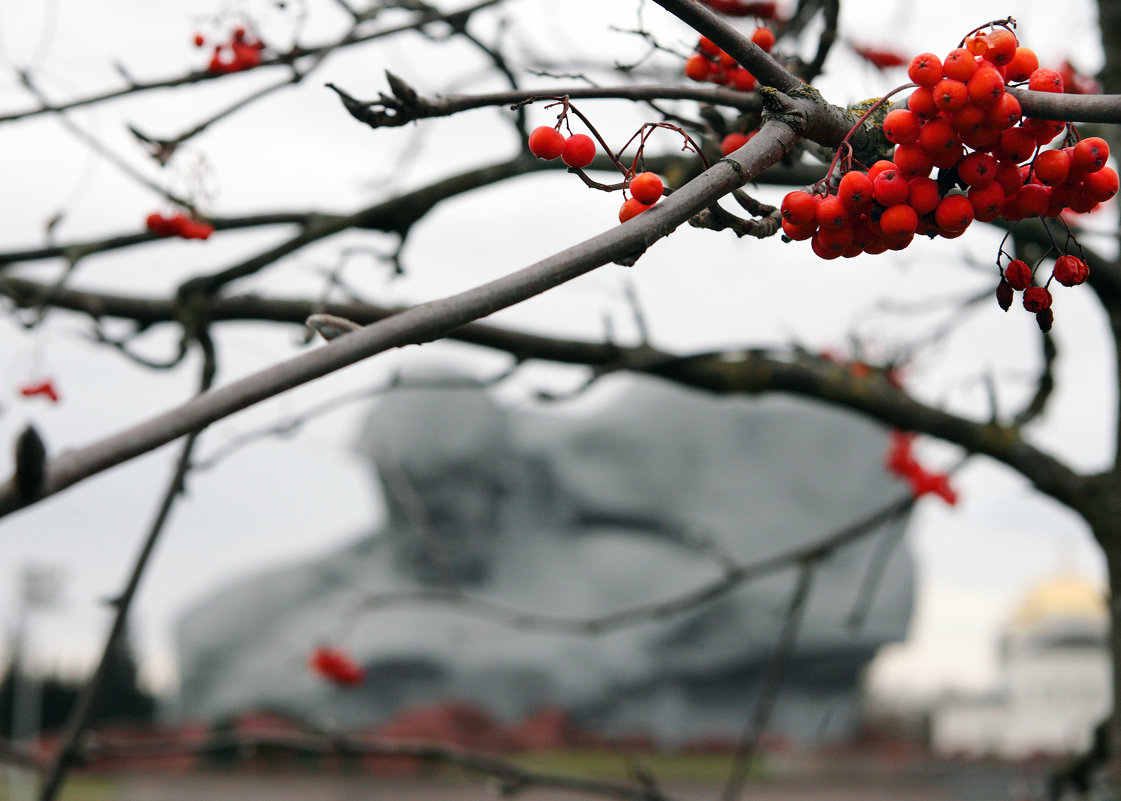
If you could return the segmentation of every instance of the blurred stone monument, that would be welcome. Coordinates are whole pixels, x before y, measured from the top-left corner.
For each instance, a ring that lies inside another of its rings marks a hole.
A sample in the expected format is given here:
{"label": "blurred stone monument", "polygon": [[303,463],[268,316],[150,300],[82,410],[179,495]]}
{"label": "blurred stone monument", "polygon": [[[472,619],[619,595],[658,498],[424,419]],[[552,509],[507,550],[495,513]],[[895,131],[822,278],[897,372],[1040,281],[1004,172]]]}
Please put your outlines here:
{"label": "blurred stone monument", "polygon": [[[287,711],[333,727],[367,728],[411,707],[451,700],[480,705],[501,721],[519,720],[545,706],[563,707],[580,726],[608,735],[643,732],[670,746],[707,737],[738,737],[782,623],[798,572],[792,568],[740,586],[693,611],[588,636],[509,627],[454,606],[399,604],[362,609],[363,598],[420,588],[456,591],[513,609],[572,618],[600,615],[678,596],[722,576],[722,556],[750,563],[814,542],[871,513],[904,491],[881,467],[887,436],[877,425],[819,404],[782,397],[724,399],[648,379],[628,379],[592,389],[578,414],[562,403],[505,410],[480,388],[394,390],[376,404],[358,442],[388,507],[387,523],[333,553],[236,582],[190,609],[178,626],[181,680],[179,716],[212,721],[254,706]],[[904,546],[891,551],[859,628],[848,624],[884,538],[898,538],[905,520],[898,520],[820,563],[771,729],[800,743],[812,743],[851,735],[856,718],[860,673],[882,644],[904,637],[912,608],[913,568]],[[359,688],[334,688],[306,670],[307,655],[323,642],[344,646],[368,671]]]}

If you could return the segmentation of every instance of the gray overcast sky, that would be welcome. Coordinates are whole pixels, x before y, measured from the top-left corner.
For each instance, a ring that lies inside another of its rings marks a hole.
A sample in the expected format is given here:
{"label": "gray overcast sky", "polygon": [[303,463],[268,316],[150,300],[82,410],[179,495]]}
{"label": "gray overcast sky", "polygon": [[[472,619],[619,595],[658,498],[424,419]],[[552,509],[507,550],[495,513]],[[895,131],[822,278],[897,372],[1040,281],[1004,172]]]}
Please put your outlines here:
{"label": "gray overcast sky", "polygon": [[[332,79],[361,98],[384,90],[382,70],[387,67],[429,92],[494,86],[471,82],[484,65],[460,47],[445,57],[414,37],[386,47],[337,54],[307,85],[272,97],[201,137],[167,177],[140,156],[122,124],[129,121],[156,135],[171,134],[276,76],[239,75],[223,85],[154,93],[73,116],[147,174],[180,189],[200,180],[215,191],[207,208],[216,213],[312,207],[341,210],[403,186],[415,186],[465,162],[508,155],[514,142],[489,110],[412,129],[372,132],[351,121],[321,84]],[[953,242],[919,242],[900,255],[823,263],[797,244],[745,241],[684,228],[644,256],[637,269],[607,267],[560,290],[496,316],[497,321],[560,334],[602,337],[605,317],[622,339],[636,336],[622,287],[632,281],[657,344],[679,350],[797,340],[811,348],[844,348],[853,330],[874,344],[919,331],[934,319],[920,311],[877,312],[877,297],[909,302],[965,296],[992,284],[997,235],[978,229]],[[190,495],[176,512],[143,588],[134,626],[148,674],[161,687],[174,678],[169,626],[183,605],[239,574],[321,551],[374,527],[380,514],[368,470],[348,450],[364,409],[356,405],[306,426],[296,436],[257,443],[191,479]],[[1025,589],[1062,567],[1101,576],[1101,562],[1081,523],[996,466],[977,461],[957,481],[963,501],[953,510],[932,499],[921,503],[910,542],[920,563],[919,602],[911,640],[879,665],[884,686],[925,689],[945,681],[976,684],[988,675],[990,638]],[[171,467],[174,449],[166,449],[111,471],[0,524],[0,622],[13,622],[16,574],[25,562],[57,565],[67,580],[64,604],[39,616],[32,644],[43,664],[85,665],[109,619],[99,602],[117,591]],[[384,268],[358,256],[346,276],[382,302],[408,302],[463,289],[565,247],[612,224],[619,199],[586,190],[570,175],[516,180],[442,205],[417,229],[404,256],[416,277],[391,282]],[[31,63],[52,99],[120,84],[115,61],[140,79],[176,74],[207,60],[189,41],[196,30],[212,33],[207,14],[230,3],[59,0],[4,6],[0,13],[0,109],[23,109],[31,103],[11,69]],[[85,320],[60,315],[29,336],[9,320],[0,321],[0,372],[9,388],[0,417],[0,441],[9,442],[26,422],[35,421],[53,451],[81,445],[179,403],[193,391],[195,359],[174,372],[148,373],[87,340]],[[158,203],[102,160],[91,157],[49,117],[0,127],[4,194],[0,249],[39,244],[45,220],[63,207],[60,240],[136,231]],[[1050,65],[1067,56],[1091,73],[1100,63],[1091,5],[1071,2],[1057,19],[1053,4],[1031,0],[893,4],[896,11],[869,13],[885,4],[845,0],[842,33],[858,43],[944,53],[971,27],[1011,14],[1021,20],[1021,37]],[[1102,316],[1084,291],[1063,290],[1055,302],[1061,390],[1036,437],[1082,468],[1100,466],[1111,456],[1113,391]],[[957,334],[908,373],[921,394],[967,412],[983,408],[981,369],[1007,380],[1010,401],[1038,362],[1030,315],[1000,314],[993,306],[968,315]],[[136,293],[163,292],[197,270],[212,270],[286,234],[283,230],[217,236],[207,243],[161,243],[85,263],[73,283]],[[634,1],[545,3],[520,0],[516,42],[524,49],[628,57],[643,50],[633,37],[605,31],[604,16],[621,28],[636,26]],[[381,382],[421,360],[453,359],[487,373],[502,369],[504,360],[456,346],[434,346],[381,356],[216,425],[202,443],[203,456],[244,431],[277,422],[328,397]],[[222,381],[274,363],[298,350],[296,331],[234,324],[221,328]],[[335,266],[344,243],[392,249],[388,238],[350,236],[299,255],[241,289],[288,295],[322,289],[322,270]],[[838,46],[818,87],[834,101],[859,101],[905,81],[903,72],[881,75]],[[510,402],[524,402],[537,386],[570,387],[580,379],[572,370],[530,368],[503,390]],[[293,19],[264,1],[243,4],[269,41],[285,44]],[[642,121],[633,109],[587,104],[613,141],[623,142]],[[16,397],[16,388],[39,373],[56,377],[64,400],[57,407]],[[308,42],[328,37],[343,22],[333,2],[309,0]],[[644,22],[670,45],[686,45],[687,37],[650,4]],[[165,330],[143,340],[144,352],[159,356],[174,348],[173,333]],[[931,443],[923,449],[933,463],[948,464],[954,453]],[[59,265],[35,265],[26,275],[56,275]],[[1106,229],[1117,218],[1114,207],[1102,213]],[[5,447],[0,470],[11,470]]]}

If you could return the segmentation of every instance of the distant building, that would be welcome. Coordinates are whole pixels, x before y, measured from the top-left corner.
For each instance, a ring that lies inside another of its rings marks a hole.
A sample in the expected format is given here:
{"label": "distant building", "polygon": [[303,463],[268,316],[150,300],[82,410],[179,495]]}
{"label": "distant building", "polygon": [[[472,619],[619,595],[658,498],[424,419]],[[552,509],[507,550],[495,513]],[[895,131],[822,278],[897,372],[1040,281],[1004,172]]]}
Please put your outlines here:
{"label": "distant building", "polygon": [[1060,575],[1037,586],[1024,598],[1009,622],[1000,644],[999,682],[988,692],[977,695],[956,695],[943,698],[932,710],[932,745],[937,754],[1021,758],[1039,754],[1064,754],[1088,749],[1094,727],[1109,713],[1112,705],[1111,677],[1108,637],[1109,617],[1103,589],[1077,576]]}

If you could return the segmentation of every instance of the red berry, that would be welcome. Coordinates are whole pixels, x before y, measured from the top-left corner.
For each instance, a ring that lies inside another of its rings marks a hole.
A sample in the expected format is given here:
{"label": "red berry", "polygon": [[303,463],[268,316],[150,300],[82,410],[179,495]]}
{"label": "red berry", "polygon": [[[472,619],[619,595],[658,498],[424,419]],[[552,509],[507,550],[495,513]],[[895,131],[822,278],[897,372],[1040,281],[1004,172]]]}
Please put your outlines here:
{"label": "red berry", "polygon": [[1038,57],[1031,48],[1017,47],[1014,57],[1005,67],[1005,77],[1010,82],[1019,82],[1028,80],[1033,72],[1039,67]]}
{"label": "red berry", "polygon": [[729,74],[728,78],[730,83],[737,91],[748,92],[754,90],[757,84],[757,80],[752,74],[742,67],[738,67]]}
{"label": "red berry", "polygon": [[1058,258],[1053,269],[1053,276],[1060,284],[1070,287],[1084,283],[1089,275],[1089,267],[1085,261],[1073,255],[1063,255]]}
{"label": "red berry", "polygon": [[1032,277],[1032,271],[1029,265],[1021,259],[1013,259],[1004,269],[1004,280],[1008,282],[1012,289],[1022,291],[1031,285]]}
{"label": "red berry", "polygon": [[1062,184],[1067,178],[1070,171],[1071,157],[1065,150],[1047,150],[1039,153],[1034,160],[1034,173],[1042,183],[1051,186]]}
{"label": "red berry", "polygon": [[816,224],[816,210],[817,202],[812,195],[804,191],[797,190],[787,194],[783,199],[779,209],[783,219],[795,225],[808,226]]}
{"label": "red berry", "polygon": [[1089,173],[1095,172],[1104,167],[1109,156],[1109,147],[1106,141],[1098,137],[1087,137],[1076,144],[1073,149],[1071,167],[1077,170]]}
{"label": "red berry", "polygon": [[578,168],[584,168],[591,164],[595,157],[596,147],[594,140],[589,136],[582,134],[575,134],[567,139],[561,154],[562,161],[569,167]]}
{"label": "red berry", "polygon": [[713,66],[711,61],[704,55],[700,53],[694,53],[685,61],[684,71],[685,75],[692,80],[700,82],[704,82],[708,80]]}
{"label": "red berry", "polygon": [[964,157],[958,164],[958,176],[968,187],[977,187],[984,186],[995,181],[997,165],[996,159],[988,153],[974,151]]}
{"label": "red berry", "polygon": [[913,145],[900,145],[896,147],[893,157],[895,164],[900,172],[908,179],[921,176],[928,176],[934,165],[929,154],[918,145]]}
{"label": "red berry", "polygon": [[1118,174],[1113,168],[1107,166],[1098,171],[1090,173],[1083,179],[1085,194],[1097,202],[1105,202],[1117,194],[1119,186]]}
{"label": "red berry", "polygon": [[1021,127],[1014,127],[1002,132],[994,153],[1001,159],[1018,163],[1030,158],[1036,147],[1035,135],[1028,129]]}
{"label": "red berry", "polygon": [[938,116],[939,110],[934,101],[933,92],[931,88],[925,87],[919,87],[909,96],[907,105],[910,110],[922,119],[927,120]]}
{"label": "red berry", "polygon": [[970,100],[980,106],[992,106],[1004,93],[1004,78],[997,69],[986,64],[978,69],[967,83],[967,89]]}
{"label": "red berry", "polygon": [[906,238],[914,234],[918,225],[918,215],[915,209],[906,203],[902,203],[886,208],[880,219],[880,227],[887,236],[897,240]]}
{"label": "red berry", "polygon": [[1019,189],[1013,199],[1014,207],[1017,212],[1022,218],[1045,215],[1050,201],[1050,188],[1041,185],[1028,183]]}
{"label": "red berry", "polygon": [[998,304],[1003,311],[1008,311],[1012,304],[1014,296],[1013,289],[1006,281],[1001,280],[996,290],[996,296]]}
{"label": "red berry", "polygon": [[817,222],[821,228],[842,228],[849,225],[849,216],[848,211],[842,201],[835,196],[824,197],[817,205],[816,214]]}
{"label": "red berry", "polygon": [[989,61],[998,66],[1003,66],[1011,63],[1017,52],[1018,42],[1015,34],[1006,28],[997,27],[988,33],[987,37],[988,49],[983,55]]}
{"label": "red berry", "polygon": [[912,111],[905,109],[895,109],[887,114],[882,125],[885,136],[890,142],[900,145],[913,143],[918,139],[920,128],[920,118]]}
{"label": "red berry", "polygon": [[196,33],[193,38],[193,42],[196,47],[201,47],[205,45],[205,39],[203,35],[199,33]]}
{"label": "red berry", "polygon": [[909,192],[909,184],[907,179],[898,169],[883,170],[873,181],[875,200],[883,206],[888,207],[906,202]]}
{"label": "red berry", "polygon": [[909,190],[907,202],[920,215],[928,214],[936,209],[940,202],[941,198],[937,182],[933,179],[925,176],[912,178],[909,182]]}
{"label": "red berry", "polygon": [[664,187],[661,179],[655,172],[644,172],[632,177],[629,186],[630,194],[641,203],[648,205],[654,205],[662,196]]}
{"label": "red berry", "polygon": [[794,241],[803,241],[811,238],[817,230],[816,220],[812,224],[802,225],[794,223],[785,218],[781,222],[783,232],[785,236]]}
{"label": "red berry", "polygon": [[770,52],[776,41],[775,33],[771,29],[764,27],[758,27],[751,35],[751,41],[765,51]]}
{"label": "red berry", "polygon": [[932,91],[935,103],[939,110],[947,114],[951,114],[961,110],[970,98],[966,84],[960,81],[949,78],[944,78],[936,84]]}
{"label": "red berry", "polygon": [[927,122],[920,131],[919,143],[923,149],[933,157],[937,154],[953,150],[958,143],[958,135],[949,120],[940,117]]}
{"label": "red berry", "polygon": [[741,133],[730,133],[723,138],[721,144],[721,151],[724,156],[731,154],[747,143],[751,137]]}
{"label": "red berry", "polygon": [[914,57],[908,68],[908,75],[912,81],[921,87],[933,87],[942,77],[942,63],[936,55],[931,53],[924,53]]}
{"label": "red berry", "polygon": [[995,220],[1001,215],[1005,199],[1005,194],[1002,186],[998,182],[994,181],[983,186],[968,189],[967,196],[974,210],[974,219],[981,222],[991,222]]}
{"label": "red berry", "polygon": [[973,208],[968,198],[963,195],[949,195],[941,200],[935,211],[935,220],[940,228],[950,232],[963,232],[974,219]]}
{"label": "red berry", "polygon": [[1050,308],[1052,301],[1052,297],[1049,291],[1044,287],[1034,286],[1030,286],[1024,289],[1023,298],[1023,305],[1025,309],[1032,313],[1037,313]]}
{"label": "red berry", "polygon": [[851,214],[867,211],[872,205],[874,189],[873,183],[866,173],[855,170],[851,170],[842,177],[839,183],[837,191],[837,197]]}
{"label": "red berry", "polygon": [[1028,88],[1035,91],[1058,93],[1063,93],[1064,89],[1064,82],[1062,76],[1056,71],[1044,68],[1038,68],[1030,76],[1028,82]]}
{"label": "red berry", "polygon": [[1054,314],[1052,309],[1049,307],[1036,313],[1036,321],[1041,331],[1045,333],[1050,331],[1053,325],[1054,319]]}
{"label": "red berry", "polygon": [[995,103],[987,108],[985,116],[986,124],[1000,131],[1011,128],[1019,122],[1022,112],[1021,105],[1015,96],[1004,92],[1000,96]]}
{"label": "red berry", "polygon": [[553,160],[560,156],[565,146],[565,137],[556,129],[549,126],[541,126],[536,128],[530,133],[528,142],[531,153],[542,160]]}
{"label": "red berry", "polygon": [[974,55],[968,50],[964,48],[958,48],[951,51],[943,62],[943,76],[961,82],[968,81],[977,70],[977,64]]}
{"label": "red berry", "polygon": [[623,223],[652,207],[652,204],[645,204],[633,197],[625,199],[620,209],[618,216],[620,223]]}

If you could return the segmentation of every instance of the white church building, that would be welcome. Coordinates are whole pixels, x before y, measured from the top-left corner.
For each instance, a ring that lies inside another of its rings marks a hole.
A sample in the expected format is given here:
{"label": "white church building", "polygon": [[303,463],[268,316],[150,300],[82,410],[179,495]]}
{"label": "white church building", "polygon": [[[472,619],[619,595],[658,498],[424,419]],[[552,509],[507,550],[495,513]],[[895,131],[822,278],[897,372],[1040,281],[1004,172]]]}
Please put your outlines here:
{"label": "white church building", "polygon": [[985,694],[948,696],[934,705],[931,716],[931,739],[934,752],[948,756],[988,756],[1017,759],[1039,754],[1057,755],[1082,751],[1090,746],[1092,730],[1108,714],[1112,702],[1107,600],[1103,588],[1074,575],[1061,575],[1039,584],[1023,599],[1009,621],[1000,642],[997,684]]}

